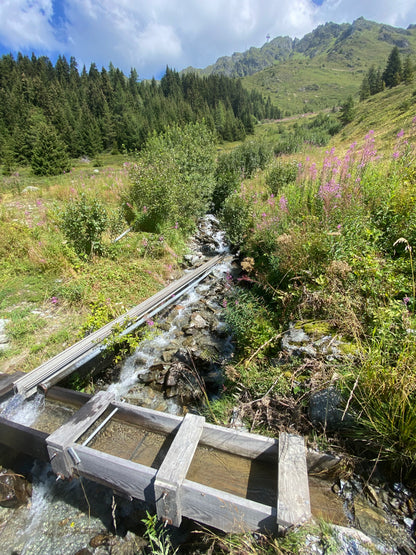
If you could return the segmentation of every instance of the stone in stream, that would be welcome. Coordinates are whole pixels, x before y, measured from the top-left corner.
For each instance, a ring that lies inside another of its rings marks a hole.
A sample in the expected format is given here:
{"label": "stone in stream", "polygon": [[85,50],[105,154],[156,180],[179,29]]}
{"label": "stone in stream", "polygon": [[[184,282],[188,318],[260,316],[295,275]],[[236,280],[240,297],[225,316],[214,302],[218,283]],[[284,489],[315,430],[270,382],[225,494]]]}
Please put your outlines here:
{"label": "stone in stream", "polygon": [[31,495],[32,490],[31,485],[27,480],[20,476],[8,471],[3,471],[0,475],[0,506],[8,508],[16,508],[26,504]]}

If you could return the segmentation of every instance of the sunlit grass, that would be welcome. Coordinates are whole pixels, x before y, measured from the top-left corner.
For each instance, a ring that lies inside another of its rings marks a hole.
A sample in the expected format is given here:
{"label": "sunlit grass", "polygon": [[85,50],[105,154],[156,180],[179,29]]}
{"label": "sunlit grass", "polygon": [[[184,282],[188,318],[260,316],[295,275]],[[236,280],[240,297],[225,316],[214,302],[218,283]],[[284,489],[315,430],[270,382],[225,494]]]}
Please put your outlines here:
{"label": "sunlit grass", "polygon": [[[0,371],[29,370],[75,341],[83,320],[88,317],[89,305],[104,299],[113,307],[113,314],[118,315],[144,300],[162,287],[177,271],[178,255],[186,249],[185,243],[173,230],[167,233],[163,241],[144,233],[130,233],[114,245],[112,242],[115,236],[129,226],[119,217],[120,195],[129,184],[128,162],[124,156],[102,155],[100,167],[94,167],[94,161],[75,161],[69,173],[53,177],[34,177],[27,168],[21,168],[11,177],[0,177],[0,317],[9,320],[7,327],[10,345],[0,356]],[[77,256],[62,234],[59,223],[60,212],[72,198],[76,198],[82,193],[101,200],[109,214],[119,221],[117,230],[104,236],[106,255],[86,260]]]}

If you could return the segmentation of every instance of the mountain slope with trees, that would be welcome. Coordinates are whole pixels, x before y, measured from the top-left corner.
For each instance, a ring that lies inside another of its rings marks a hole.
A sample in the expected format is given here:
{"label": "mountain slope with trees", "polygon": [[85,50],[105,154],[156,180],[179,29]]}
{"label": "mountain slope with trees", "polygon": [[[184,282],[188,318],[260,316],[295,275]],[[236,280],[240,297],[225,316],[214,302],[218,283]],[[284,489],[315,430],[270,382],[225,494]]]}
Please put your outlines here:
{"label": "mountain slope with trees", "polygon": [[[137,72],[132,68],[129,78],[112,65],[99,71],[93,62],[88,72],[85,67],[79,73],[76,60],[71,57],[70,62],[60,56],[54,66],[47,57],[29,57],[19,54],[16,60],[10,55],[0,58],[0,162],[7,174],[14,166],[30,164],[35,174],[53,175],[69,168],[68,157],[95,156],[105,150],[120,151],[132,151],[141,149],[152,132],[160,132],[174,124],[182,125],[204,120],[210,129],[215,132],[220,140],[241,140],[253,131],[254,123],[259,119],[280,116],[279,111],[257,91],[244,91],[241,82],[222,76],[200,77],[194,74],[181,75],[168,68],[160,83],[139,81]],[[51,161],[60,159],[57,166]],[[60,156],[50,156],[54,152]]]}

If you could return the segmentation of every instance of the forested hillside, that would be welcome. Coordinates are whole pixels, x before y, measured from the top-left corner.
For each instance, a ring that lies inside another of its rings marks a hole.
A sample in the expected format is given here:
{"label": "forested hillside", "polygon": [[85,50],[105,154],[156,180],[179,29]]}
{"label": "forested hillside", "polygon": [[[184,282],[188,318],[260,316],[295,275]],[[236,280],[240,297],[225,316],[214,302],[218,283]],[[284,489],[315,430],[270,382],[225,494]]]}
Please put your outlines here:
{"label": "forested hillside", "polygon": [[[47,57],[27,57],[19,54],[15,60],[11,54],[0,58],[0,162],[8,172],[16,165],[30,164],[36,174],[50,174],[66,170],[69,166],[68,157],[93,156],[105,150],[120,151],[132,151],[142,147],[150,133],[163,131],[168,125],[204,121],[223,140],[240,140],[253,131],[253,126],[257,119],[279,117],[279,111],[255,91],[247,93],[239,82],[223,76],[198,77],[194,74],[181,75],[168,68],[159,85],[155,80],[139,82],[136,70],[132,69],[128,78],[110,63],[109,70],[99,69],[92,63],[88,72],[85,67],[79,73],[76,60],[71,57],[70,62],[60,56],[54,66]],[[58,159],[60,167],[53,167]]]}

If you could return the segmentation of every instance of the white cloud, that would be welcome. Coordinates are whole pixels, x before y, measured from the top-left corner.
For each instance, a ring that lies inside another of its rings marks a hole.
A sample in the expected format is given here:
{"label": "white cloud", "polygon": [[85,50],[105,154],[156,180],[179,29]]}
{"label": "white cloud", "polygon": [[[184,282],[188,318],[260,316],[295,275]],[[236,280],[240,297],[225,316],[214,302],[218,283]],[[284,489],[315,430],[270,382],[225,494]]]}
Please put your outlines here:
{"label": "white cloud", "polygon": [[0,4],[0,42],[7,46],[10,50],[17,50],[30,47],[31,48],[52,49],[57,47],[57,42],[54,36],[53,27],[48,23],[53,13],[52,0],[3,0]]}
{"label": "white cloud", "polygon": [[337,22],[351,21],[361,16],[367,19],[396,26],[406,27],[411,23],[416,23],[416,4],[414,0],[384,0],[328,0],[323,4],[321,12],[327,21],[330,19]]}
{"label": "white cloud", "polygon": [[142,77],[157,75],[168,65],[179,70],[188,65],[203,67],[214,62],[218,57],[264,44],[268,34],[272,37],[284,35],[301,37],[324,21],[350,22],[361,16],[378,21],[405,27],[410,23],[416,22],[416,0],[325,0],[321,7],[308,0],[198,0],[59,0],[60,10],[64,5],[65,16],[57,31],[50,23],[56,9],[58,0],[0,0],[0,42],[6,47],[13,50],[35,49],[75,56],[80,64],[94,62],[107,67],[110,61],[127,73],[133,65]]}

